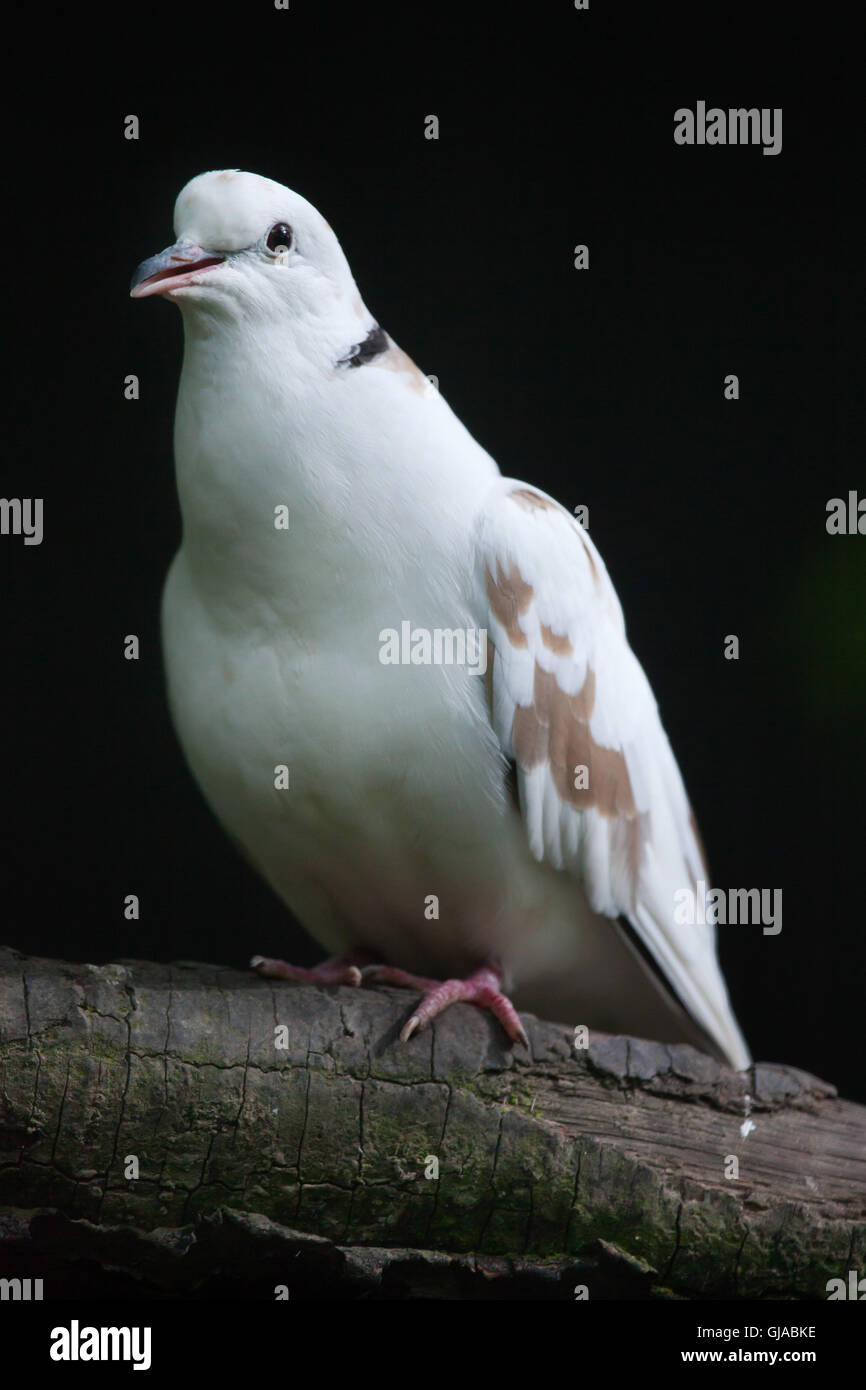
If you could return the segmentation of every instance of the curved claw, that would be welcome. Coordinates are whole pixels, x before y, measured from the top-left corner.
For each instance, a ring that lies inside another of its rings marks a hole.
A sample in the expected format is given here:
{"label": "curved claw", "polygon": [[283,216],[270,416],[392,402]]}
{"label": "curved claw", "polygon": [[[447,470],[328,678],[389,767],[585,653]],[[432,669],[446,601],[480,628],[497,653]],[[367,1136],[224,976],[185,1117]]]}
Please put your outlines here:
{"label": "curved claw", "polygon": [[464,980],[452,979],[441,983],[425,982],[434,986],[426,991],[418,1007],[401,1030],[400,1039],[405,1042],[452,1003],[468,1002],[493,1013],[513,1043],[520,1043],[529,1051],[529,1041],[518,1014],[510,1000],[500,989],[502,981],[498,970],[488,966],[478,970]]}
{"label": "curved claw", "polygon": [[420,1026],[421,1020],[417,1014],[411,1016],[402,1029],[400,1033],[400,1041],[405,1043],[410,1039]]}

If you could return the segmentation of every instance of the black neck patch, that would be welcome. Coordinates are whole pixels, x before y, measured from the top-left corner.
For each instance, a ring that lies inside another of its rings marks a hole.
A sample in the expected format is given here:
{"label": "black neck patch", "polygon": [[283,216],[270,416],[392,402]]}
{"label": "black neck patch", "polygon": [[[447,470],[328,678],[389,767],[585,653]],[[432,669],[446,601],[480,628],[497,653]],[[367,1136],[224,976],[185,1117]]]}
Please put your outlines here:
{"label": "black neck patch", "polygon": [[337,367],[359,367],[374,359],[389,349],[390,344],[387,334],[376,324],[369,332],[363,342],[352,347],[347,355],[337,361]]}

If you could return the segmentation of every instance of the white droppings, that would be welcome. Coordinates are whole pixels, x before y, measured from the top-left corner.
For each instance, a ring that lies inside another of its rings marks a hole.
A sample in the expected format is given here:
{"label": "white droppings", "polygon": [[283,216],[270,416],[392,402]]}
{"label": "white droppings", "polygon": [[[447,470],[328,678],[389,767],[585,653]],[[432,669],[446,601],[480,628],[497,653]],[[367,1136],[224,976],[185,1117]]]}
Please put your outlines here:
{"label": "white droppings", "polygon": [[755,1130],[756,1126],[754,1122],[750,1119],[751,1107],[751,1097],[747,1092],[744,1096],[744,1113],[746,1118],[740,1127],[741,1138],[745,1140],[751,1132]]}

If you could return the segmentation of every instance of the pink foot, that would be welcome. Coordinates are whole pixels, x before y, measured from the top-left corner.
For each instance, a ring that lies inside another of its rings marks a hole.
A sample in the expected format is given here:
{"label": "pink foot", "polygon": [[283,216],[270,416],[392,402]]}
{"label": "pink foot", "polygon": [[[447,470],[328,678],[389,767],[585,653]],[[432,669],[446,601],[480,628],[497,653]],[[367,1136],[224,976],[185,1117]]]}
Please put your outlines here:
{"label": "pink foot", "polygon": [[520,1042],[529,1050],[528,1039],[513,1004],[501,991],[502,978],[500,972],[492,967],[484,967],[476,971],[465,980],[453,979],[441,982],[414,975],[397,968],[383,965],[370,965],[362,971],[364,982],[385,983],[424,991],[424,997],[401,1031],[401,1041],[408,1041],[414,1033],[455,1002],[469,1002],[488,1010],[498,1019],[513,1042]]}
{"label": "pink foot", "polygon": [[289,979],[303,982],[324,985],[347,985],[356,987],[361,984],[362,976],[360,967],[370,956],[363,951],[354,951],[344,955],[331,957],[311,968],[293,966],[282,960],[255,956],[250,960],[250,965],[261,977],[268,978]]}

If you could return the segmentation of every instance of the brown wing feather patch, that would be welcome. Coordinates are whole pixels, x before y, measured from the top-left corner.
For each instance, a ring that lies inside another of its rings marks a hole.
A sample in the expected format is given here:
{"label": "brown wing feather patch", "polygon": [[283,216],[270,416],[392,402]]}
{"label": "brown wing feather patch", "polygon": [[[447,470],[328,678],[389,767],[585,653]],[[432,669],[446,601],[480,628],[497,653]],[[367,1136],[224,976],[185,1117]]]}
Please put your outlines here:
{"label": "brown wing feather patch", "polygon": [[[589,725],[595,701],[595,674],[589,667],[582,689],[572,696],[563,692],[554,675],[535,665],[533,705],[516,707],[512,730],[512,744],[519,767],[528,770],[544,761],[549,763],[554,784],[560,797],[578,809],[595,808],[602,816],[634,818],[637,813],[633,791],[624,755],[619,749],[609,748],[594,742]],[[575,786],[575,769],[583,765],[588,769],[588,786]]]}
{"label": "brown wing feather patch", "polygon": [[563,510],[555,503],[529,488],[516,488],[508,493],[508,497],[527,512],[532,512],[540,510],[551,510],[556,511]]}
{"label": "brown wing feather patch", "polygon": [[570,656],[574,654],[571,642],[567,634],[556,634],[551,628],[544,624],[540,624],[541,637],[544,645],[556,655],[565,656]]}
{"label": "brown wing feather patch", "polygon": [[[579,810],[595,809],[600,815],[615,822],[613,829],[616,848],[636,874],[648,828],[648,817],[638,813],[625,756],[621,749],[606,747],[595,741],[589,727],[596,701],[596,672],[588,665],[582,688],[572,695],[563,691],[554,674],[534,663],[532,704],[516,706],[511,731],[511,742],[517,766],[526,772],[546,762],[559,798]],[[534,587],[525,581],[513,560],[506,571],[498,560],[496,578],[485,568],[486,589],[491,609],[514,649],[528,649],[528,640],[518,618],[527,612],[534,597]],[[541,638],[545,646],[559,656],[574,655],[569,637],[540,624]],[[529,510],[553,505],[529,490],[517,489],[509,495]],[[587,787],[575,770],[587,768]]]}
{"label": "brown wing feather patch", "polygon": [[505,630],[512,645],[517,648],[526,648],[528,644],[526,635],[519,625],[518,617],[527,611],[534,595],[533,587],[524,581],[516,565],[512,561],[506,574],[501,563],[497,563],[498,578],[494,580],[489,568],[485,566],[485,580],[488,599],[495,616]]}

